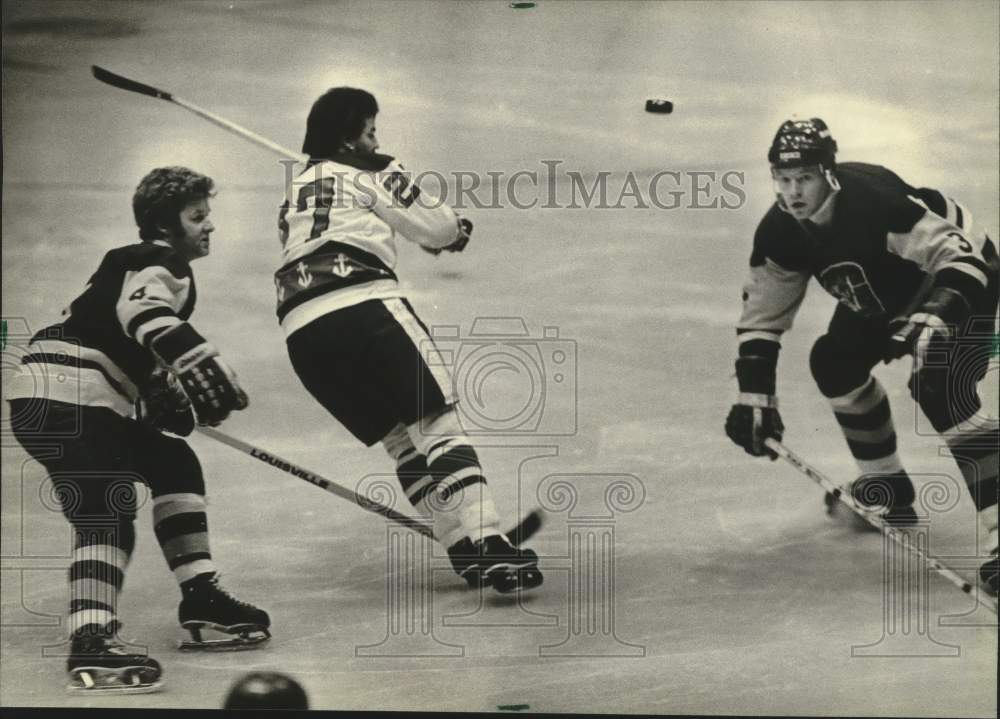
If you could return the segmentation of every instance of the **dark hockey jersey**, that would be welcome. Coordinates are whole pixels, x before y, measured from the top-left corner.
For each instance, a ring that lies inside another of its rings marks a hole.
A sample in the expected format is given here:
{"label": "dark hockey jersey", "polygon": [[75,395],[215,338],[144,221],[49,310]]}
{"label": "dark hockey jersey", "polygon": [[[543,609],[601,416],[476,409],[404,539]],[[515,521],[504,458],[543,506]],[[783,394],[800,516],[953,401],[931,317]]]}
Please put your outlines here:
{"label": "dark hockey jersey", "polygon": [[930,188],[913,188],[885,167],[859,163],[842,163],[835,170],[841,189],[833,191],[827,207],[828,219],[821,225],[809,220],[800,222],[774,204],[756,229],[748,279],[743,290],[743,311],[737,327],[741,347],[752,340],[780,341],[781,333],[790,328],[812,276],[845,307],[862,316],[890,319],[908,312],[932,284],[953,287],[974,303],[984,291],[997,250],[983,232],[974,232],[970,212],[953,200]]}
{"label": "dark hockey jersey", "polygon": [[142,390],[156,365],[156,359],[148,347],[150,340],[159,332],[188,319],[195,308],[196,292],[190,265],[164,241],[131,244],[109,251],[81,294],[63,312],[63,320],[41,330],[34,335],[21,362],[20,374],[5,389],[6,397],[39,397],[76,404],[108,407],[125,416],[131,415],[134,401]]}

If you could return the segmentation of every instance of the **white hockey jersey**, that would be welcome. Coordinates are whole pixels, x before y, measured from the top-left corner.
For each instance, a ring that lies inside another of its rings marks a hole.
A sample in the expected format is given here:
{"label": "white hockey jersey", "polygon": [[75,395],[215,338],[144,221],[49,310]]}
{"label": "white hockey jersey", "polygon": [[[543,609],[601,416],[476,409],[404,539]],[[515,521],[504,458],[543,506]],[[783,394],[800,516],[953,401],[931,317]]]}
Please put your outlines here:
{"label": "white hockey jersey", "polygon": [[431,248],[441,248],[456,242],[460,233],[457,214],[439,199],[421,190],[403,167],[390,156],[345,154],[313,163],[290,185],[279,216],[279,237],[282,248],[282,265],[275,273],[278,317],[286,336],[326,313],[369,300],[402,296],[395,273],[397,232],[406,239]]}

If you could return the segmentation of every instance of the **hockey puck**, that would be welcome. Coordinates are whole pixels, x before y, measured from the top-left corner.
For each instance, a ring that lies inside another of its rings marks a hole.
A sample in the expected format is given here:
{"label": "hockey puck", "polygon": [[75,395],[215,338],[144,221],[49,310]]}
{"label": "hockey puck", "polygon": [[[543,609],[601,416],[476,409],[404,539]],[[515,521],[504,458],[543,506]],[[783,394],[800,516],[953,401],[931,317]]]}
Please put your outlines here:
{"label": "hockey puck", "polygon": [[673,104],[671,101],[659,99],[647,99],[645,106],[645,110],[648,112],[658,114],[670,114],[673,110]]}
{"label": "hockey puck", "polygon": [[509,7],[513,9],[529,9],[534,8],[536,4],[533,2],[509,2]]}

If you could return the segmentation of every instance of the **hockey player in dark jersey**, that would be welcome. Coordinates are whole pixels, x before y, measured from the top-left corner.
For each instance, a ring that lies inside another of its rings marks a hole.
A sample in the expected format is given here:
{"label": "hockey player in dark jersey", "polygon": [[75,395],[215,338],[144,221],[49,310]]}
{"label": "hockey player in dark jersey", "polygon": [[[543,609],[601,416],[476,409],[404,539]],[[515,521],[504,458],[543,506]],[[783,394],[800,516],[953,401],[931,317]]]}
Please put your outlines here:
{"label": "hockey player in dark jersey", "polygon": [[961,205],[933,189],[912,187],[885,167],[860,163],[835,163],[837,146],[823,120],[789,120],[780,126],[768,154],[778,199],[756,229],[738,328],[739,356],[735,365],[740,394],[725,423],[728,436],[753,456],[773,455],[763,443],[767,437],[781,438],[784,429],[776,400],[776,369],[782,333],[789,329],[812,276],[839,301],[826,333],[816,340],[809,357],[812,373],[822,394],[827,397],[861,473],[849,488],[854,499],[895,525],[914,523],[914,487],[897,454],[896,435],[885,390],[870,371],[878,364],[912,354],[911,395],[950,449],[974,501],[990,558],[980,568],[981,585],[992,594],[997,593],[997,481],[1000,440],[997,420],[983,411],[976,385],[987,373],[996,319],[1000,273],[996,244],[983,232],[973,230],[971,214]]}
{"label": "hockey player in dark jersey", "polygon": [[[186,436],[199,424],[218,425],[233,411],[247,407],[247,399],[230,367],[188,321],[195,305],[195,287],[190,262],[209,253],[211,179],[182,167],[155,168],[139,183],[132,203],[142,242],[109,250],[83,292],[63,313],[63,320],[38,332],[30,341],[17,378],[5,387],[14,435],[26,450],[46,468],[63,511],[75,530],[70,572],[70,689],[106,692],[154,692],[160,686],[161,666],[147,655],[129,652],[118,639],[117,600],[135,543],[136,494],[133,481],[143,481],[151,489],[155,535],[181,590],[179,621],[194,637],[181,648],[242,648],[261,643],[269,637],[267,612],[235,599],[220,586],[209,546],[204,480],[198,459],[184,439],[166,434]],[[202,638],[203,629],[221,632],[223,639]]]}
{"label": "hockey player in dark jersey", "polygon": [[401,484],[413,507],[432,516],[436,538],[446,547],[456,572],[472,586],[491,586],[501,594],[535,587],[543,581],[534,551],[514,547],[500,531],[498,514],[476,452],[460,424],[454,405],[457,400],[450,375],[428,332],[401,290],[395,274],[397,234],[433,253],[463,250],[473,226],[448,206],[424,193],[392,157],[379,153],[374,121],[379,108],[374,97],[364,90],[342,87],[329,90],[314,103],[308,118],[303,150],[310,158],[304,171],[293,182],[279,217],[282,264],[275,275],[278,298],[277,312],[293,367],[307,390],[364,445],[380,443],[395,463]]}

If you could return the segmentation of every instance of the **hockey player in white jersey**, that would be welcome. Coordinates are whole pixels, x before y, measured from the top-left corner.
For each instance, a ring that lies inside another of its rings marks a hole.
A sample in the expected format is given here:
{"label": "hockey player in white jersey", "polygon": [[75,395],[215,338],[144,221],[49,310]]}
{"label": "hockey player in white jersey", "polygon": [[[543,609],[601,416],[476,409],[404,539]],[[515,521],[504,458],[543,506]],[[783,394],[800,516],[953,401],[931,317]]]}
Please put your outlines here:
{"label": "hockey player in white jersey", "polygon": [[431,252],[463,250],[473,225],[412,182],[410,174],[392,157],[378,153],[375,123],[378,106],[374,96],[361,89],[338,87],[328,91],[313,103],[302,150],[310,157],[305,171],[292,182],[278,219],[283,263],[276,273],[277,312],[293,367],[306,388],[339,422],[368,447],[380,442],[393,461],[406,496],[417,509],[432,516],[436,538],[446,547],[456,572],[472,586],[488,585],[503,594],[533,587],[543,582],[534,551],[513,547],[499,529],[499,518],[476,452],[459,423],[452,380],[427,330],[399,288],[395,272],[397,235]]}
{"label": "hockey player in white jersey", "polygon": [[[234,598],[220,585],[210,550],[204,480],[198,458],[181,436],[190,435],[196,424],[217,425],[248,402],[232,370],[188,321],[194,309],[196,292],[190,262],[208,254],[213,226],[209,217],[213,180],[181,166],[154,169],[138,185],[132,203],[142,241],[109,250],[84,290],[63,313],[63,320],[36,333],[23,356],[19,376],[5,385],[14,435],[27,452],[46,468],[64,514],[74,528],[74,546],[69,573],[71,646],[67,664],[71,689],[106,693],[155,691],[161,684],[161,665],[148,655],[130,652],[118,639],[118,597],[135,544],[136,493],[132,481],[142,481],[151,488],[154,532],[182,593],[177,619],[194,637],[181,648],[229,649],[253,647],[269,638],[267,612]],[[221,640],[201,636],[204,630],[221,631]]]}
{"label": "hockey player in white jersey", "polygon": [[882,507],[885,521],[902,526],[914,522],[914,488],[897,453],[896,435],[886,391],[870,371],[880,362],[913,355],[909,392],[949,447],[977,509],[981,532],[991,557],[980,568],[981,585],[995,596],[998,585],[997,542],[997,485],[1000,433],[994,411],[984,411],[976,386],[986,375],[994,341],[1000,271],[996,245],[983,231],[974,229],[968,209],[934,189],[912,187],[885,167],[854,162],[835,163],[837,145],[822,119],[788,120],[779,128],[768,154],[778,199],[757,227],[737,332],[739,348],[736,370],[740,394],[725,423],[728,436],[753,456],[770,454],[763,441],[768,437],[781,438],[784,429],[776,401],[776,369],[782,334],[790,328],[812,276],[839,302],[826,333],[814,342],[809,363],[819,389],[828,400],[862,475],[850,486],[853,498],[864,507]]}

